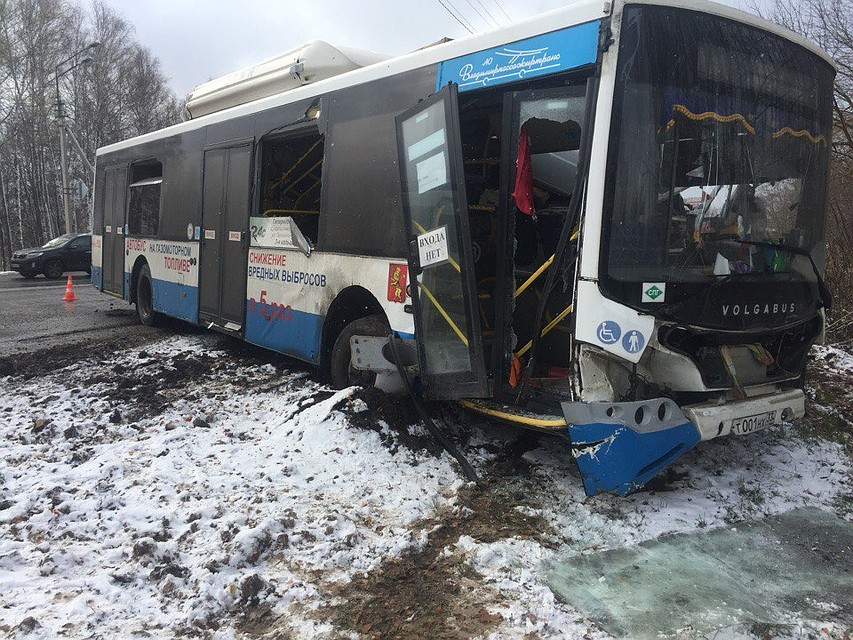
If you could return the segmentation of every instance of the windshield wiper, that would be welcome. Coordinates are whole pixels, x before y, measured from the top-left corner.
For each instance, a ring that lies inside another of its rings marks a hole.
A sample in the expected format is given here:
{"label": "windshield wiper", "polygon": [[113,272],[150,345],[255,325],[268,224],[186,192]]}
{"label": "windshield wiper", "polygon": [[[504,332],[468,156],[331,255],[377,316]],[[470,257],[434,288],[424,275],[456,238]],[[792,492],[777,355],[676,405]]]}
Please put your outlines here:
{"label": "windshield wiper", "polygon": [[792,246],[782,243],[777,243],[769,241],[762,241],[742,240],[738,239],[737,242],[748,245],[775,249],[789,252],[798,255],[804,256],[809,260],[817,279],[818,288],[822,303],[826,310],[830,312],[832,305],[832,297],[825,283],[825,281],[812,257],[811,253],[807,250],[800,247]]}

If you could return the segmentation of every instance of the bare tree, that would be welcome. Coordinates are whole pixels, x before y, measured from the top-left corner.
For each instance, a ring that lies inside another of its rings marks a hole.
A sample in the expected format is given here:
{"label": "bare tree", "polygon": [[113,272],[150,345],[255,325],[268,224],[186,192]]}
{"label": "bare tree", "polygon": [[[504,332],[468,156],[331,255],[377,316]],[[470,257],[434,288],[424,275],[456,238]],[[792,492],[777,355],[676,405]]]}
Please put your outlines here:
{"label": "bare tree", "polygon": [[[828,336],[831,340],[850,343],[853,339],[853,0],[774,0],[766,17],[814,41],[834,58],[838,70],[834,87],[833,111],[834,131],[832,149],[832,160],[827,217],[827,259],[826,280],[835,298],[835,306],[828,320]],[[757,13],[762,12],[753,6]]]}
{"label": "bare tree", "polygon": [[[63,229],[55,80],[56,65],[95,40],[101,42],[90,64],[78,66],[60,77],[60,92],[71,126],[91,163],[97,148],[180,121],[180,106],[151,52],[135,41],[132,27],[103,3],[95,2],[88,12],[69,0],[0,0],[0,269],[7,268],[12,251],[22,245],[39,244]],[[71,175],[92,187],[92,178],[83,161],[72,151],[69,166]],[[74,203],[77,228],[85,228],[88,221],[88,201]]]}

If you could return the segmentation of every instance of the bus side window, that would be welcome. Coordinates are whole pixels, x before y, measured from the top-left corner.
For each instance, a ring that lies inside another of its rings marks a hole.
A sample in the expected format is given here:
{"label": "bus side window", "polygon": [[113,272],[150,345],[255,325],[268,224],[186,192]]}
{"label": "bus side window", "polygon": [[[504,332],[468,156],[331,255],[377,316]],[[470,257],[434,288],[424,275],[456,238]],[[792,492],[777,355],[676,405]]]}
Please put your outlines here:
{"label": "bus side window", "polygon": [[324,135],[309,135],[269,139],[263,143],[261,173],[262,179],[261,217],[291,217],[296,223],[303,235],[316,246],[320,211],[322,167],[324,155]]}
{"label": "bus side window", "polygon": [[128,234],[133,235],[138,235],[155,238],[158,232],[161,202],[162,164],[156,160],[134,163],[131,167],[131,183],[128,188],[130,196],[128,208]]}

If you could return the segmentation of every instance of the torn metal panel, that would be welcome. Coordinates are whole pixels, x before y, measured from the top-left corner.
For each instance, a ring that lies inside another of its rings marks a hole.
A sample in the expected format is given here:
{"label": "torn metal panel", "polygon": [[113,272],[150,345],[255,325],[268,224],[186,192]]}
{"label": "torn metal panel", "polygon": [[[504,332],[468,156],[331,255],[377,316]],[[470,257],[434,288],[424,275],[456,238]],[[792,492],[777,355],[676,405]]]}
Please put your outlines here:
{"label": "torn metal panel", "polygon": [[562,407],[566,420],[574,457],[582,476],[585,491],[590,497],[609,490],[624,496],[638,489],[698,443],[701,439],[698,431],[671,399],[659,398],[654,400],[617,403],[563,403]]}

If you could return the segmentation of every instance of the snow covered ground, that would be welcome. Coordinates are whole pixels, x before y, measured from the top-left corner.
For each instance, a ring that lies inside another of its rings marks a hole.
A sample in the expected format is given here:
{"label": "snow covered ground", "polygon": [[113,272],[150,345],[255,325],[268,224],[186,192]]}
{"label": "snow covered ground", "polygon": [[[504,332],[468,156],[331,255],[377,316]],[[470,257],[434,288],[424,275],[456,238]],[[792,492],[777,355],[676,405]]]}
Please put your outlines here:
{"label": "snow covered ground", "polygon": [[[317,383],[304,369],[213,335],[175,336],[119,354],[91,354],[81,362],[64,361],[0,379],[0,634],[31,638],[255,638],[378,637],[607,638],[609,634],[553,594],[546,583],[547,568],[557,555],[590,554],[657,538],[663,534],[711,528],[811,505],[850,518],[851,486],[849,460],[842,445],[789,428],[704,443],[646,491],[627,497],[586,498],[565,444],[500,427],[447,407],[439,408],[446,426],[490,487],[481,492],[465,481],[452,458],[436,449],[399,400],[353,389],[336,392]],[[853,357],[822,347],[816,355],[850,378]],[[803,621],[808,632],[841,638],[846,630],[830,620]]]}

